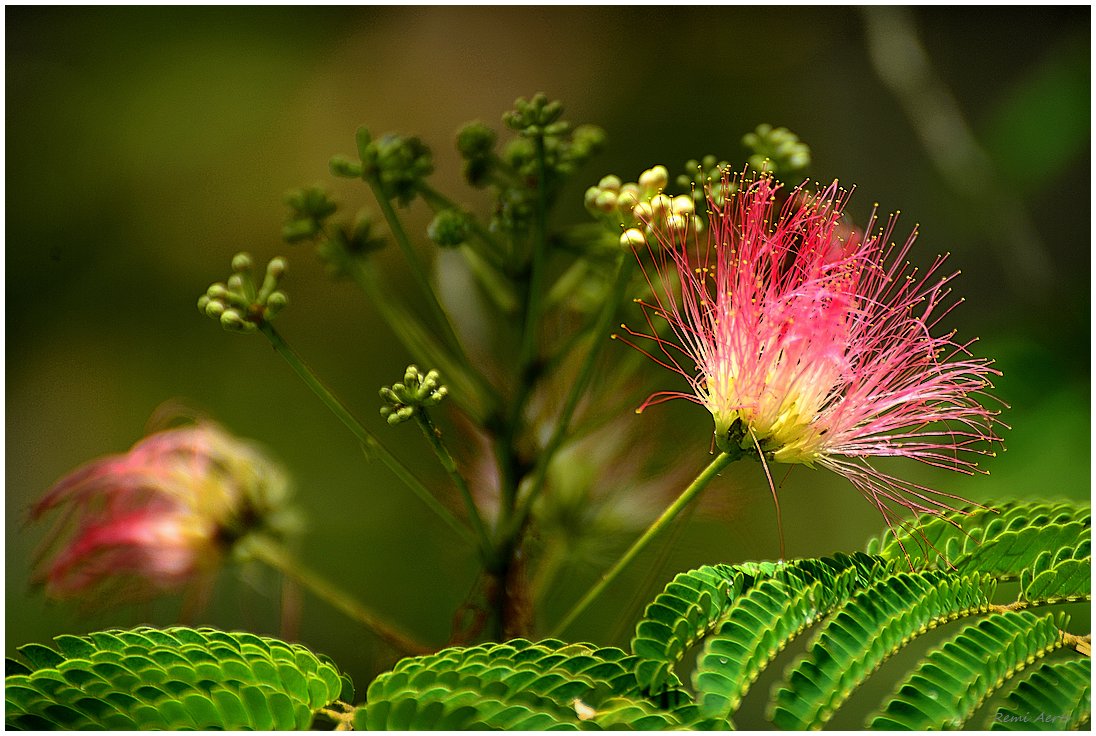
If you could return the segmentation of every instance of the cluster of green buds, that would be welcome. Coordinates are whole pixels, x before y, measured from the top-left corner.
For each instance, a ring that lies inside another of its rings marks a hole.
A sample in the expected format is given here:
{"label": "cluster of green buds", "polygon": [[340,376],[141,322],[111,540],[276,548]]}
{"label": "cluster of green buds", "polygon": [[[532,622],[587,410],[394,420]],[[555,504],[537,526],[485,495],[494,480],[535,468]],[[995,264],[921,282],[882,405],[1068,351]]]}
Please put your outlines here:
{"label": "cluster of green buds", "polygon": [[397,425],[411,418],[417,410],[437,405],[448,393],[448,388],[440,383],[440,376],[436,370],[430,370],[424,376],[415,365],[410,365],[406,370],[403,382],[380,388],[379,395],[386,402],[379,411],[390,425]]}
{"label": "cluster of green buds", "polygon": [[665,192],[668,183],[669,173],[665,166],[657,165],[641,173],[637,182],[623,183],[619,177],[611,175],[601,179],[598,184],[587,189],[584,200],[588,211],[612,229],[623,229],[621,245],[627,247],[641,247],[654,232],[700,232],[705,225],[697,215],[695,202],[691,194],[670,195]]}
{"label": "cluster of green buds", "polygon": [[491,225],[493,231],[518,231],[528,226],[535,211],[538,186],[542,178],[550,200],[563,181],[604,146],[605,134],[600,127],[589,125],[572,126],[561,118],[564,107],[557,101],[550,101],[544,94],[537,94],[530,99],[518,98],[513,109],[503,115],[504,125],[517,133],[517,137],[508,142],[500,152],[496,152],[497,134],[483,122],[472,122],[459,129],[456,146],[464,161],[464,174],[469,183],[477,187],[494,186],[498,192],[498,203]]}
{"label": "cluster of green buds", "polygon": [[407,205],[417,194],[423,179],[433,172],[432,154],[428,146],[416,137],[408,137],[390,133],[375,139],[365,126],[358,128],[356,139],[359,161],[355,162],[344,156],[334,156],[330,162],[330,169],[333,175],[346,178],[359,178],[378,185],[384,197],[397,200],[400,205]]}
{"label": "cluster of green buds", "polygon": [[325,264],[330,275],[334,277],[344,276],[347,272],[348,259],[384,248],[385,240],[374,232],[374,222],[367,214],[361,213],[353,223],[341,222],[330,227],[328,220],[339,208],[323,188],[315,186],[289,191],[284,199],[291,210],[282,232],[283,240],[291,244],[309,240],[318,242],[317,254]]}
{"label": "cluster of green buds", "polygon": [[784,127],[775,128],[768,124],[761,124],[752,132],[745,135],[742,140],[743,144],[754,152],[748,159],[749,165],[758,171],[776,174],[787,179],[794,178],[803,174],[812,162],[810,148],[799,139],[797,135]]}
{"label": "cluster of green buds", "polygon": [[712,155],[708,155],[699,160],[693,159],[686,162],[683,173],[676,178],[677,185],[692,192],[694,200],[701,209],[706,208],[708,198],[717,208],[722,206],[726,198],[735,192],[736,186],[733,180],[724,181],[724,175],[730,168],[730,164]]}
{"label": "cluster of green buds", "polygon": [[288,297],[284,292],[277,289],[278,283],[287,270],[285,258],[275,257],[268,263],[262,284],[257,289],[253,277],[253,264],[251,256],[246,253],[238,253],[232,260],[232,274],[227,281],[214,283],[198,300],[198,309],[211,318],[218,320],[224,329],[235,332],[252,332],[271,319],[288,304]]}
{"label": "cluster of green buds", "polygon": [[288,244],[316,238],[323,232],[326,221],[337,209],[337,205],[322,187],[314,186],[291,191],[286,194],[285,201],[290,209],[290,215],[282,231],[282,237]]}

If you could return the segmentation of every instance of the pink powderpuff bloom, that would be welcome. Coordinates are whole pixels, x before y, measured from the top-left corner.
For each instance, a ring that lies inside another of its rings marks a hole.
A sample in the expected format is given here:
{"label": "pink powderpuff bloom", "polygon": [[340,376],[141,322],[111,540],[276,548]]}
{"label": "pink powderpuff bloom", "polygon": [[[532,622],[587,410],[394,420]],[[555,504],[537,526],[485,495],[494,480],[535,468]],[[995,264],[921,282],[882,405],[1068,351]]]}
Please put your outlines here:
{"label": "pink powderpuff bloom", "polygon": [[[707,407],[715,421],[715,444],[726,453],[754,455],[766,463],[773,461],[826,468],[842,475],[893,524],[897,507],[938,516],[951,508],[945,499],[963,500],[890,475],[872,466],[872,458],[903,457],[968,474],[978,471],[977,456],[991,454],[986,443],[999,443],[997,412],[984,408],[978,400],[998,374],[989,360],[972,357],[966,344],[954,341],[954,331],[936,335],[941,320],[960,302],[949,298],[951,274],[939,273],[947,256],[938,257],[925,272],[911,267],[906,259],[917,229],[898,247],[891,241],[895,217],[879,228],[874,212],[864,234],[846,225],[842,214],[850,195],[835,182],[818,194],[797,187],[778,210],[776,203],[782,185],[765,176],[755,179],[724,174],[722,190],[735,192],[717,202],[710,197],[706,240],[676,217],[655,232],[656,244],[647,244],[645,271],[654,303],[640,301],[650,332],[626,331],[655,343],[648,356],[688,379],[693,392],[656,392],[637,411],[672,398],[685,398]],[[655,328],[654,316],[665,319],[677,340],[663,339]]]}
{"label": "pink powderpuff bloom", "polygon": [[281,510],[288,488],[286,477],[262,452],[211,423],[202,421],[195,425],[161,431],[142,439],[128,453],[105,457],[86,464],[59,480],[31,509],[32,520],[58,509],[62,516],[46,539],[35,578],[44,584],[48,596],[61,599],[76,598],[101,603],[112,597],[138,601],[210,581],[233,542],[256,528],[284,523],[287,513]]}

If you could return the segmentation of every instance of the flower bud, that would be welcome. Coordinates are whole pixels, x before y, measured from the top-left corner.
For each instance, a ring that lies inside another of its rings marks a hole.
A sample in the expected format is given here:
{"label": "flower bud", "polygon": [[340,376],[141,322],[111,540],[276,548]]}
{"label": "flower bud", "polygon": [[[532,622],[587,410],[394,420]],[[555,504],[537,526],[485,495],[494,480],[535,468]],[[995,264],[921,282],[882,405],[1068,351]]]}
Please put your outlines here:
{"label": "flower bud", "polygon": [[620,243],[622,247],[635,249],[643,246],[646,242],[646,238],[643,232],[636,228],[631,228],[624,231],[620,238]]}
{"label": "flower bud", "polygon": [[599,180],[598,187],[603,190],[619,191],[622,185],[620,178],[614,175],[608,175]]}
{"label": "flower bud", "polygon": [[665,166],[657,165],[645,171],[639,177],[638,183],[641,188],[650,192],[656,192],[666,187],[668,180],[668,171]]}

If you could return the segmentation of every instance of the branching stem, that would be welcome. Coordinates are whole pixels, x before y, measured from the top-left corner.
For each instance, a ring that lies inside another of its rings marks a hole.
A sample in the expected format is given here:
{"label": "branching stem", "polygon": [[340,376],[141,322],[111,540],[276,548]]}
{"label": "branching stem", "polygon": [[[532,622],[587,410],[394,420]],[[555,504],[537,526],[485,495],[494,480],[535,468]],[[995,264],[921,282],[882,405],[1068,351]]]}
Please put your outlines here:
{"label": "branching stem", "polygon": [[481,554],[486,565],[490,565],[490,561],[493,554],[491,541],[466,481],[460,472],[455,460],[441,439],[441,432],[434,424],[425,408],[419,406],[415,412],[416,420],[443,467],[449,475],[463,498],[473,529],[479,538]]}
{"label": "branching stem", "polygon": [[367,453],[377,457],[437,515],[466,541],[472,544],[477,543],[467,528],[443,505],[435,498],[421,481],[397,458],[381,444],[371,432],[359,423],[268,322],[263,322],[259,328],[269,340],[277,353],[282,356],[294,371],[328,408],[334,413],[362,444]]}

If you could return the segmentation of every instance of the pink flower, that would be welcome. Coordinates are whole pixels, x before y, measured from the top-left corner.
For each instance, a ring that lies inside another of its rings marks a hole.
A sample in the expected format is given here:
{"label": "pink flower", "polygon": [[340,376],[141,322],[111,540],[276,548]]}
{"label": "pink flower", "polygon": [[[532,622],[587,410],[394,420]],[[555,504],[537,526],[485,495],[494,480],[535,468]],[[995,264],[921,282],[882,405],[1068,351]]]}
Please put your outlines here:
{"label": "pink flower", "polygon": [[[850,195],[835,182],[817,195],[798,187],[778,212],[775,203],[781,186],[767,177],[752,180],[724,175],[723,186],[738,190],[718,204],[710,198],[706,243],[678,217],[654,232],[660,248],[646,247],[652,264],[644,267],[655,303],[641,302],[650,333],[627,332],[653,341],[657,349],[646,354],[690,381],[692,393],[668,391],[652,395],[637,411],[672,398],[685,398],[705,406],[715,418],[715,442],[722,451],[779,462],[827,468],[844,476],[892,522],[893,504],[918,513],[940,514],[950,508],[942,498],[959,498],[887,474],[873,467],[871,458],[902,457],[969,474],[978,470],[977,455],[992,454],[985,444],[999,442],[997,412],[984,408],[978,400],[997,373],[989,360],[974,358],[952,332],[940,334],[938,324],[956,305],[947,285],[955,274],[940,275],[943,256],[921,273],[906,260],[916,229],[900,247],[891,242],[895,219],[878,229],[874,213],[864,234],[845,225],[842,213]],[[654,315],[667,321],[677,341],[658,336]]]}
{"label": "pink flower", "polygon": [[61,479],[32,508],[31,515],[34,520],[57,508],[62,518],[46,539],[43,557],[36,574],[50,597],[96,599],[110,595],[128,599],[146,599],[209,580],[233,542],[253,530],[286,520],[284,512],[279,512],[287,492],[286,476],[260,452],[212,423],[203,423],[159,432],[142,439],[127,453],[94,460]]}

